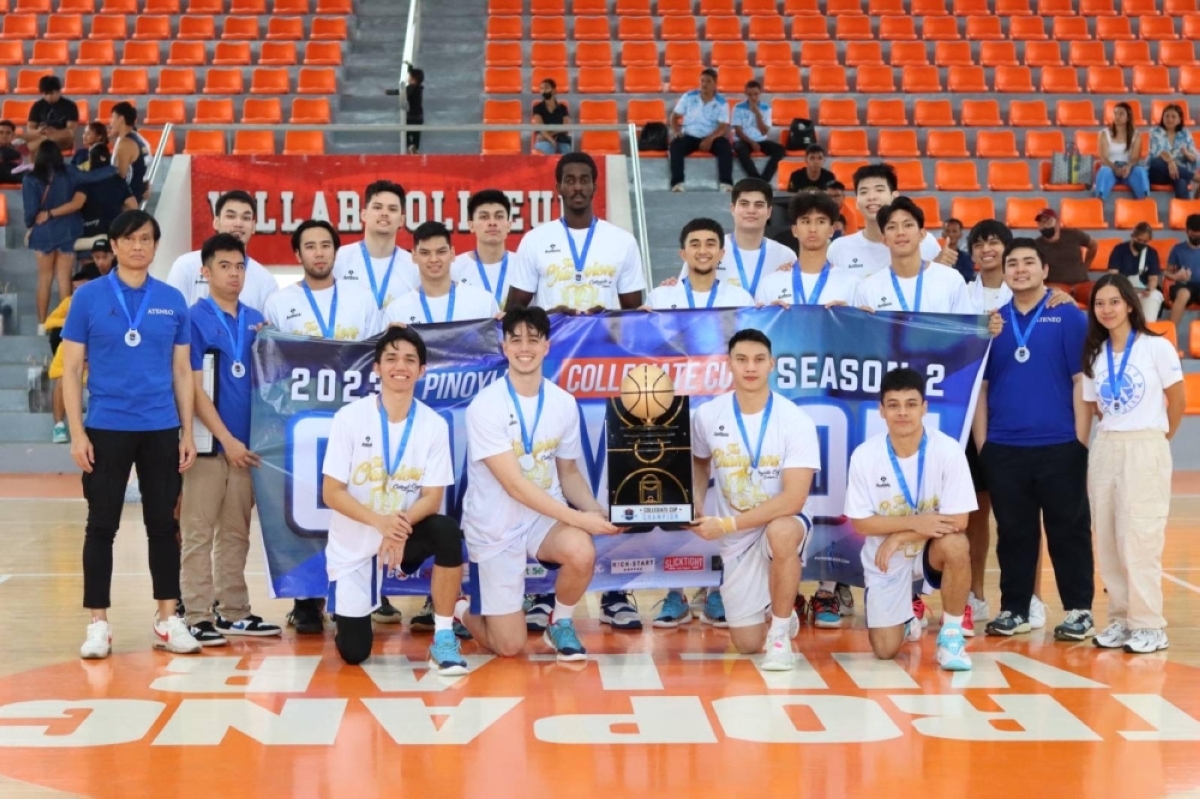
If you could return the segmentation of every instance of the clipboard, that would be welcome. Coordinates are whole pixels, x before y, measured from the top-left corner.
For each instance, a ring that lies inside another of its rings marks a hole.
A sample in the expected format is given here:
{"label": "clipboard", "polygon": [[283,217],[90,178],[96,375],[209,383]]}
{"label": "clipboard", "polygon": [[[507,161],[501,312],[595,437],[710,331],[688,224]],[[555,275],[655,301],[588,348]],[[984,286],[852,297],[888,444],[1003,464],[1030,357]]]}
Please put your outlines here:
{"label": "clipboard", "polygon": [[[218,392],[217,369],[219,365],[220,357],[219,351],[209,350],[204,354],[202,362],[203,382],[203,390],[216,406],[218,399]],[[217,443],[214,435],[197,416],[193,422],[193,436],[198,456],[213,456],[217,454]]]}

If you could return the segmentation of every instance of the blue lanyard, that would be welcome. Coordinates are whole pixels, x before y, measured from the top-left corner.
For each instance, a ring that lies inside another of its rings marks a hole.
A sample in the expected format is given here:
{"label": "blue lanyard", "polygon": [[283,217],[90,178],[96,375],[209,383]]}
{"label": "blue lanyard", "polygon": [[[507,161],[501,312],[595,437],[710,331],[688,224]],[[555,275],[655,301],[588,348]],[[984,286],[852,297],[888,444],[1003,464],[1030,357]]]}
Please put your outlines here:
{"label": "blue lanyard", "polygon": [[[685,289],[689,309],[696,309],[694,294],[690,282],[688,278],[684,278],[682,282]],[[709,309],[713,308],[718,292],[719,280],[715,280],[710,290],[705,308]]]}
{"label": "blue lanyard", "polygon": [[588,255],[597,223],[597,219],[593,217],[586,236],[582,254],[578,252],[569,227],[564,217],[559,219],[565,231],[574,265],[575,271],[575,279],[576,283],[582,283]]}
{"label": "blue lanyard", "polygon": [[545,386],[544,381],[539,385],[538,402],[532,428],[527,428],[520,401],[510,378],[506,374],[506,381],[509,394],[514,406],[519,423],[524,451],[525,455],[532,456],[534,451],[534,438],[543,410],[545,394]]}
{"label": "blue lanyard", "polygon": [[897,481],[907,503],[913,514],[917,514],[920,510],[919,505],[920,498],[923,487],[923,478],[927,440],[927,434],[923,432],[918,451],[917,486],[917,493],[915,499],[910,489],[901,468],[889,435],[886,439],[888,455]]}
{"label": "blue lanyard", "polygon": [[361,241],[360,245],[365,267],[370,281],[372,293],[375,297],[377,306],[380,310],[384,308],[387,290],[399,248],[394,248],[386,271],[383,278],[382,286],[378,286],[373,269],[373,263],[365,241]]}
{"label": "blue lanyard", "polygon": [[245,326],[242,322],[244,306],[239,302],[235,319],[236,337],[229,327],[225,313],[210,296],[205,298],[221,326],[225,331],[231,344],[235,347],[230,354],[236,364],[242,361],[242,355],[245,338]]}
{"label": "blue lanyard", "polygon": [[1108,370],[1108,380],[1113,404],[1115,408],[1120,408],[1120,387],[1123,380],[1134,344],[1137,331],[1131,330],[1127,340],[1125,348],[1121,358],[1119,370],[1114,370],[1114,359],[1111,338],[1106,347]]}
{"label": "blue lanyard", "polygon": [[390,424],[381,396],[377,401],[382,431],[382,441],[384,453],[383,460],[386,468],[385,483],[392,478],[399,468],[408,444],[417,411],[417,400],[413,397],[406,419],[405,426],[399,446],[393,457],[390,445]]}
{"label": "blue lanyard", "polygon": [[803,284],[799,262],[797,261],[792,271],[793,293],[794,304],[806,305],[811,304],[815,305],[819,303],[819,299],[826,284],[831,270],[831,264],[827,261],[824,265],[815,285],[811,301],[806,295]]}
{"label": "blue lanyard", "polygon": [[757,471],[768,423],[771,415],[773,403],[773,391],[768,394],[768,399],[764,409],[756,446],[751,450],[749,439],[744,423],[742,413],[735,393],[733,400],[733,411],[740,434],[747,451],[751,456],[751,468]]}
{"label": "blue lanyard", "polygon": [[493,294],[496,300],[497,304],[502,304],[502,293],[507,271],[509,255],[506,251],[502,261],[498,277],[497,284],[494,291],[487,276],[480,254],[476,250],[474,253],[478,272],[482,283],[485,289]]}
{"label": "blue lanyard", "polygon": [[1033,312],[1031,322],[1023,334],[1018,323],[1015,308],[1015,299],[1009,303],[1009,314],[1014,336],[1018,345],[1018,349],[1028,350],[1028,342],[1035,327],[1040,320],[1040,316],[1052,293],[1048,291]]}
{"label": "blue lanyard", "polygon": [[[920,312],[922,296],[923,279],[927,265],[927,262],[922,261],[917,278],[914,299],[914,306],[911,310],[914,312]],[[902,310],[906,312],[910,311],[909,307],[894,270],[889,270],[892,283],[900,305]]]}
{"label": "blue lanyard", "polygon": [[757,286],[764,266],[767,249],[767,244],[764,238],[759,249],[759,255],[754,275],[753,281],[748,281],[739,248],[735,237],[731,241],[736,265],[742,286],[753,296],[756,292]]}
{"label": "blue lanyard", "polygon": [[150,295],[152,287],[151,278],[147,277],[145,287],[145,295],[135,316],[131,315],[126,303],[123,291],[117,275],[117,270],[113,269],[109,274],[110,285],[116,297],[117,301],[127,320],[130,331],[137,332],[150,306]]}
{"label": "blue lanyard", "polygon": [[[445,322],[449,322],[454,321],[455,295],[455,285],[452,281],[450,285]],[[426,298],[425,292],[423,286],[419,290],[419,299],[427,323],[434,323],[432,312]]]}
{"label": "blue lanyard", "polygon": [[327,326],[311,289],[305,281],[301,281],[301,285],[316,319],[319,328],[324,339],[334,339],[336,335],[336,319],[338,303],[338,289],[336,281],[334,283],[328,323]]}

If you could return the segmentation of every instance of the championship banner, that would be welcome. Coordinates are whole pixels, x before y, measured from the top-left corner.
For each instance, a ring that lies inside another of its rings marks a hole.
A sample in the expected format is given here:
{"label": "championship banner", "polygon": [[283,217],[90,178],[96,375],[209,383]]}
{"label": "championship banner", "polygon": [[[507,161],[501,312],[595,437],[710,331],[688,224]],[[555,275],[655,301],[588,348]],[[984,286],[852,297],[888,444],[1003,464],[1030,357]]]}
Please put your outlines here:
{"label": "championship banner", "polygon": [[[509,246],[515,250],[522,233],[561,216],[561,205],[555,189],[555,159],[539,156],[393,155],[328,155],[320,156],[194,156],[191,161],[192,211],[192,247],[197,250],[211,234],[215,203],[221,193],[238,188],[257,198],[256,231],[249,248],[253,258],[266,265],[294,265],[296,261],[290,245],[290,234],[306,219],[323,219],[336,227],[344,245],[363,238],[361,215],[366,185],[383,178],[400,183],[406,191],[405,226],[409,232],[428,220],[442,221],[451,231],[467,235],[467,201],[472,194],[487,187],[505,191],[513,205],[513,224]],[[605,218],[605,158],[597,158],[598,180],[592,207],[599,218]],[[399,245],[411,250],[411,238],[402,231]]]}
{"label": "championship banner", "polygon": [[[602,504],[607,500],[605,399],[617,393],[625,372],[647,361],[669,372],[678,393],[691,397],[692,410],[733,386],[726,355],[727,339],[740,328],[760,328],[772,341],[776,364],[772,388],[801,406],[817,425],[822,467],[814,482],[805,512],[816,521],[803,578],[862,584],[861,541],[843,515],[849,457],[858,443],[887,430],[878,412],[880,381],[888,370],[906,365],[925,375],[929,412],[927,423],[966,444],[989,343],[985,317],[896,313],[872,314],[854,309],[797,306],[657,312],[630,311],[592,316],[552,317],[552,344],[544,374],[579,399],[584,456],[581,468]],[[266,329],[257,337],[254,353],[251,448],[263,458],[253,474],[272,594],[281,597],[318,597],[328,591],[323,550],[330,512],[321,501],[321,469],[333,413],[345,403],[377,391],[372,343],[336,342],[283,335]],[[429,350],[427,376],[416,386],[416,396],[448,420],[456,485],[446,491],[446,513],[459,518],[466,484],[465,410],[479,390],[506,374],[498,323],[491,320],[423,326],[421,332]],[[656,531],[596,538],[597,562],[591,590],[716,586],[721,582],[718,546],[686,531]],[[408,580],[385,579],[385,594],[423,594],[429,591],[430,563]],[[554,576],[532,562],[527,572],[529,593],[550,591]]]}

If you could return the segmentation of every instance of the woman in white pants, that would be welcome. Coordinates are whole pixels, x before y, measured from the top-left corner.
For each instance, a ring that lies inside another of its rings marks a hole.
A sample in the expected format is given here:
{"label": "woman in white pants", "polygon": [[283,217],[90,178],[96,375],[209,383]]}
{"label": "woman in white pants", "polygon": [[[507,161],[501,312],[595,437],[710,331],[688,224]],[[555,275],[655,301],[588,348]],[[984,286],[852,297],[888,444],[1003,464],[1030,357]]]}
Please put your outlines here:
{"label": "woman in white pants", "polygon": [[1169,440],[1179,427],[1185,405],[1183,374],[1178,354],[1170,342],[1148,329],[1137,293],[1125,275],[1106,274],[1094,284],[1088,315],[1089,327],[1084,351],[1082,395],[1100,419],[1089,458],[1088,489],[1100,571],[1109,596],[1109,626],[1093,640],[1101,648],[1122,648],[1131,653],[1151,653],[1168,648],[1163,612],[1162,557],[1170,501],[1172,464]]}

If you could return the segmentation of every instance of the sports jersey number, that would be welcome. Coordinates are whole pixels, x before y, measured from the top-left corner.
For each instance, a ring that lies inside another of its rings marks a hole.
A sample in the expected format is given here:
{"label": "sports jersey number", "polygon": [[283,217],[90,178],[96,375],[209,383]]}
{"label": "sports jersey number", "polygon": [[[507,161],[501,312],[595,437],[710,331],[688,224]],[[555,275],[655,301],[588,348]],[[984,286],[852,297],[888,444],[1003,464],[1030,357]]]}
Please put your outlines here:
{"label": "sports jersey number", "polygon": [[[332,402],[337,399],[340,385],[341,403],[348,403],[369,393],[377,393],[379,378],[378,374],[371,372],[368,381],[369,391],[360,393],[359,389],[363,387],[363,374],[358,371],[348,371],[340,374],[334,369],[322,369],[317,372],[315,381],[316,400],[322,402]],[[297,367],[292,369],[291,400],[305,402],[313,398],[309,390],[314,381],[311,370],[303,367]]]}

